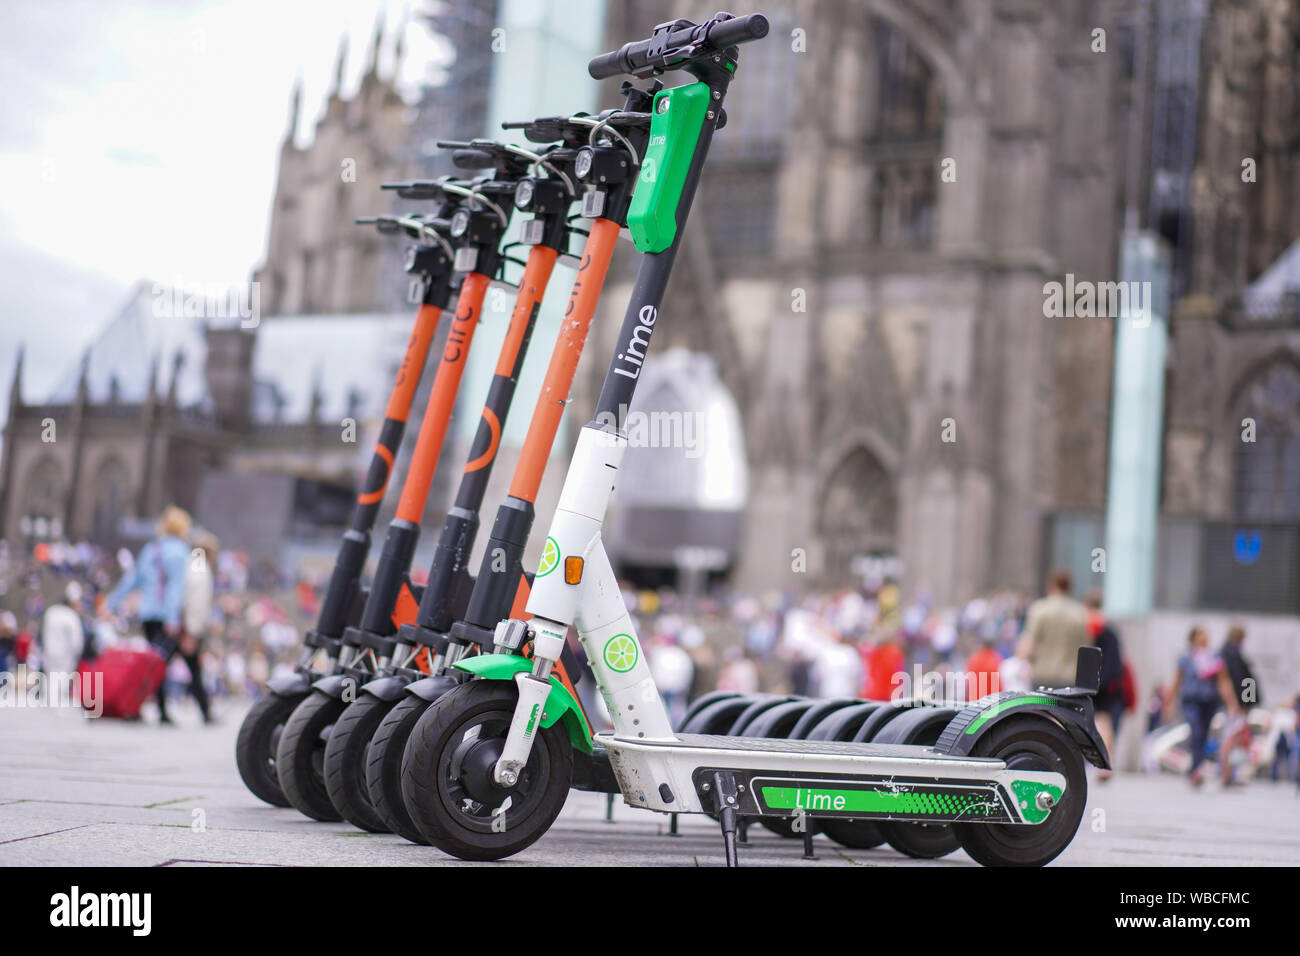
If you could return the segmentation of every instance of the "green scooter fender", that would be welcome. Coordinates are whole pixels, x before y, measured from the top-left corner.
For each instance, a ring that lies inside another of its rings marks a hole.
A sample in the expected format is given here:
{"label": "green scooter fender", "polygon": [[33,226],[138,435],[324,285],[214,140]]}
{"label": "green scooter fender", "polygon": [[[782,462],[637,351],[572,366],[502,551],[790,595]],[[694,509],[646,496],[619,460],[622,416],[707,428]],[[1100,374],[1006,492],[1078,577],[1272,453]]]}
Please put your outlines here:
{"label": "green scooter fender", "polygon": [[[580,706],[569,691],[553,674],[550,678],[551,689],[544,706],[543,728],[549,728],[562,719],[571,743],[577,749],[589,755],[593,752],[590,731]],[[531,671],[533,666],[532,659],[510,654],[484,654],[462,659],[453,664],[453,668],[482,679],[514,681],[515,674]]]}
{"label": "green scooter fender", "polygon": [[1031,692],[1004,692],[987,696],[966,706],[946,725],[934,748],[948,754],[967,755],[974,751],[976,742],[993,726],[1009,717],[1032,714],[1059,724],[1072,738],[1089,761],[1101,769],[1111,769],[1109,754],[1095,726],[1093,705],[1090,694],[1043,690]]}

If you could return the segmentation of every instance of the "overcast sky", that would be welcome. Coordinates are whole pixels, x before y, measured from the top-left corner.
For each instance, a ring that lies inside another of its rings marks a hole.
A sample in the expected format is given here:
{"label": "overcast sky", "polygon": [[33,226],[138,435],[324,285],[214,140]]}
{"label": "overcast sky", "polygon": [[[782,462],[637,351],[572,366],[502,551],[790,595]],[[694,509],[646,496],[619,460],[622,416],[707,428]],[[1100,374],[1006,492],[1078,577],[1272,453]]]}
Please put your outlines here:
{"label": "overcast sky", "polygon": [[278,154],[295,77],[302,76],[304,92],[298,139],[307,139],[325,100],[341,36],[350,37],[344,94],[358,85],[380,9],[388,26],[380,71],[391,74],[396,33],[407,22],[401,84],[410,93],[450,55],[409,17],[430,0],[51,0],[6,0],[0,7],[0,334],[0,406],[5,404],[16,348],[26,343],[25,400],[43,398],[140,279],[212,285],[244,282],[263,255]]}

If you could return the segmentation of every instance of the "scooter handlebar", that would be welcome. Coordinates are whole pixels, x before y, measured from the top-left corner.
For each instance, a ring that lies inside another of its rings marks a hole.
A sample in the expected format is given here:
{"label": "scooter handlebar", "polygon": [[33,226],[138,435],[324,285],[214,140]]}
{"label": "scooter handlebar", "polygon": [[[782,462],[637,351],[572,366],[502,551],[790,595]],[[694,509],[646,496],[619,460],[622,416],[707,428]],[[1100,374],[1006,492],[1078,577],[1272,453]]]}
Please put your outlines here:
{"label": "scooter handlebar", "polygon": [[[700,25],[679,21],[680,27],[658,37],[629,43],[618,50],[600,55],[589,62],[589,75],[595,79],[603,79],[627,73],[635,75],[657,68],[670,68],[702,54],[713,52],[766,36],[769,28],[768,19],[760,13],[736,17],[721,15]],[[671,54],[684,48],[693,48],[691,54],[679,60],[670,59]]]}
{"label": "scooter handlebar", "polygon": [[488,152],[475,148],[459,148],[452,151],[452,164],[461,169],[485,169],[494,167],[497,162],[496,158]]}

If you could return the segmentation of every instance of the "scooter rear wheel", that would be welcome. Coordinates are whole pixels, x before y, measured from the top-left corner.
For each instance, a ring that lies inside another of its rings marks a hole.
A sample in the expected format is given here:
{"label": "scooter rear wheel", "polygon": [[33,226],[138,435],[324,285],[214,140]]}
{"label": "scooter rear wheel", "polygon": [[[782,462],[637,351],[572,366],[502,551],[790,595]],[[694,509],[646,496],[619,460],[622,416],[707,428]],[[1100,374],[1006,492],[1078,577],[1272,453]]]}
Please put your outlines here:
{"label": "scooter rear wheel", "polygon": [[493,780],[493,768],[503,748],[519,696],[512,682],[479,680],[463,684],[431,704],[418,721],[408,741],[403,760],[402,789],[407,812],[431,845],[464,860],[498,860],[524,850],[545,834],[562,808],[572,782],[574,755],[564,728],[558,723],[536,732],[528,761],[514,787],[502,788]]}
{"label": "scooter rear wheel", "polygon": [[277,748],[276,767],[281,788],[293,807],[312,819],[324,822],[334,822],[342,819],[329,797],[324,780],[323,768],[325,747],[331,729],[346,705],[343,701],[319,691],[313,691],[299,704],[286,723]]}
{"label": "scooter rear wheel", "polygon": [[1051,771],[1063,774],[1066,779],[1066,791],[1046,819],[1035,825],[1013,824],[963,824],[955,826],[962,847],[975,860],[985,866],[1042,866],[1054,859],[1069,845],[1078,829],[1087,802],[1087,783],[1083,759],[1077,747],[1066,732],[1050,720],[1026,716],[1007,719],[991,728],[975,747],[975,755],[1000,758],[1014,769]]}
{"label": "scooter rear wheel", "polygon": [[[956,825],[935,823],[880,822],[877,828],[892,848],[909,857],[920,859],[937,859],[956,851],[960,845]],[[934,744],[957,710],[952,708],[923,706],[907,708],[884,724],[870,738],[870,742],[929,746]]]}
{"label": "scooter rear wheel", "polygon": [[366,782],[366,755],[368,746],[379,724],[396,703],[392,700],[384,700],[367,693],[361,693],[356,700],[347,706],[335,723],[325,748],[323,769],[326,788],[332,803],[344,819],[365,831],[379,833],[389,831],[371,801]]}
{"label": "scooter rear wheel", "polygon": [[[854,703],[830,712],[808,732],[806,739],[815,740],[850,741],[863,723],[880,708],[887,705],[880,702],[864,701]],[[871,821],[825,819],[817,821],[817,826],[827,837],[845,847],[852,849],[869,849],[877,847],[885,842],[877,824]]]}
{"label": "scooter rear wheel", "polygon": [[414,727],[430,704],[424,699],[408,693],[388,713],[378,727],[367,749],[366,776],[368,792],[373,805],[389,830],[416,844],[427,845],[427,841],[407,812],[402,795],[402,761],[405,748]]}
{"label": "scooter rear wheel", "polygon": [[305,699],[306,694],[281,695],[270,691],[250,709],[241,725],[236,744],[236,761],[241,778],[250,791],[261,800],[275,807],[287,807],[291,805],[279,783],[276,768],[277,747],[284,727],[292,712]]}
{"label": "scooter rear wheel", "polygon": [[691,702],[684,713],[679,723],[679,729],[684,728],[694,715],[706,707],[718,701],[739,697],[739,693],[732,691],[713,691],[702,695]]}

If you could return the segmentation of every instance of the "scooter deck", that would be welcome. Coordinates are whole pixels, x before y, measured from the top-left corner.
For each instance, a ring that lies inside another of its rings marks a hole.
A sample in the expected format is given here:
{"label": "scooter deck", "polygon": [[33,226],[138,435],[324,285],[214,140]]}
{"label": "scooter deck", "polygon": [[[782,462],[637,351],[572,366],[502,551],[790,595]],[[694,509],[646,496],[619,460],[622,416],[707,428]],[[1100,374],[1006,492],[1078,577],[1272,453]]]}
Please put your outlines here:
{"label": "scooter deck", "polygon": [[1045,818],[1066,788],[1065,776],[1054,772],[1011,770],[999,759],[949,755],[928,746],[793,740],[685,734],[659,739],[629,738],[597,733],[595,742],[606,749],[627,804],[667,812],[715,812],[720,773],[736,787],[740,813],[788,817],[803,812],[810,816],[949,822],[1037,823]]}
{"label": "scooter deck", "polygon": [[[811,740],[790,740],[786,739],[696,734],[678,734],[675,738],[663,740],[639,740],[635,743],[655,746],[773,754],[780,753],[803,755],[831,755],[899,760],[941,760],[966,764],[978,764],[997,769],[1004,765],[1002,761],[991,758],[953,757],[928,746],[897,744],[882,744]],[[596,735],[601,738],[607,735]]]}

